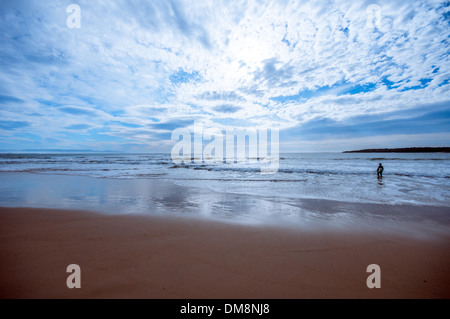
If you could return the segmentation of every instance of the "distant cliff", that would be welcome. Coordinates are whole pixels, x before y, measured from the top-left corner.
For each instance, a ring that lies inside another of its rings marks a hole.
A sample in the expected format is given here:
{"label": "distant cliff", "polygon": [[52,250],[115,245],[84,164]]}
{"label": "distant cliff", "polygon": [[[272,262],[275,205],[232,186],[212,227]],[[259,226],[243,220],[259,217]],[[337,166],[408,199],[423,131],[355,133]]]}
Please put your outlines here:
{"label": "distant cliff", "polygon": [[395,148],[373,149],[367,149],[359,150],[345,151],[342,153],[431,153],[435,152],[448,153],[450,152],[450,147],[412,147],[408,148]]}

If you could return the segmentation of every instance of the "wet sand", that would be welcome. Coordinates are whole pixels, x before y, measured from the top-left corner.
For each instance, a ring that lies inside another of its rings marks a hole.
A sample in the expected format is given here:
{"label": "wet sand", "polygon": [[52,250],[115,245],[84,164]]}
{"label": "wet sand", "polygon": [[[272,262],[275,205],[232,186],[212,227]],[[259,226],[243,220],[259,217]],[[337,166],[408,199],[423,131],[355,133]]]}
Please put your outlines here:
{"label": "wet sand", "polygon": [[[450,298],[450,234],[421,239],[392,233],[327,230],[305,230],[253,225],[236,225],[193,218],[128,215],[112,215],[83,211],[27,208],[0,208],[0,298]],[[69,289],[66,285],[66,266],[77,263],[81,268],[81,289]],[[366,285],[367,274],[366,267],[370,264],[378,264],[381,268],[381,289],[369,289]]]}

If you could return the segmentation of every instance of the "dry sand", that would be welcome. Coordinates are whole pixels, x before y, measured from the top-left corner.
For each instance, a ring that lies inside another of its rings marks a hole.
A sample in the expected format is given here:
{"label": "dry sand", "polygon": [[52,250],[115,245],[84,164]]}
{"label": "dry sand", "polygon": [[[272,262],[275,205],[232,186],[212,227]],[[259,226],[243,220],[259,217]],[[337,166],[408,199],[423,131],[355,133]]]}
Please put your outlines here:
{"label": "dry sand", "polygon": [[[422,240],[397,235],[338,232],[309,232],[271,227],[234,225],[184,218],[170,218],[129,215],[114,216],[92,212],[26,208],[0,208],[0,298],[450,298],[450,237]],[[370,264],[378,264],[381,268],[381,289],[369,289],[366,285],[367,274],[366,267]],[[81,289],[68,289],[66,267],[70,264],[78,264],[81,268]]]}

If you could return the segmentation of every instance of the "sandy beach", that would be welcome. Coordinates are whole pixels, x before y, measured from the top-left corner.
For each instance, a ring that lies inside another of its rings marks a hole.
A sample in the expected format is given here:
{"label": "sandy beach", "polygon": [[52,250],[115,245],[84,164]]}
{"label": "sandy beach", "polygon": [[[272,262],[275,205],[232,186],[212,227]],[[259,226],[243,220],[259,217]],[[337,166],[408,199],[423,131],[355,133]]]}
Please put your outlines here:
{"label": "sandy beach", "polygon": [[[302,231],[265,226],[235,225],[192,218],[126,215],[108,215],[94,212],[29,208],[0,208],[0,298],[450,298],[450,237],[419,240],[402,236],[359,232]],[[370,264],[378,264],[381,269],[381,289],[369,289],[366,285],[367,276],[366,267]],[[68,264],[78,264],[81,269],[81,289],[69,289],[66,285]]]}

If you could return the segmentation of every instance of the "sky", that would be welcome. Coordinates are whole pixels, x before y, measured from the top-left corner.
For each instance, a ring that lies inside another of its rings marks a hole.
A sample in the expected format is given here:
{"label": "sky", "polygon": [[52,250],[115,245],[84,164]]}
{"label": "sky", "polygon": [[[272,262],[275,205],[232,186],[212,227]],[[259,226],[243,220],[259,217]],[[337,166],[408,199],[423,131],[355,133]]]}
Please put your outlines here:
{"label": "sky", "polygon": [[[195,121],[214,129],[241,128],[278,128],[281,152],[322,152],[369,148],[431,146],[450,146],[450,5],[448,1],[374,1],[219,1],[124,1],[75,1],[1,0],[0,6],[0,150],[49,149],[71,149],[110,150],[124,152],[169,152],[174,144],[170,135],[175,128],[192,128]],[[79,5],[79,20],[68,8],[72,4]]]}

